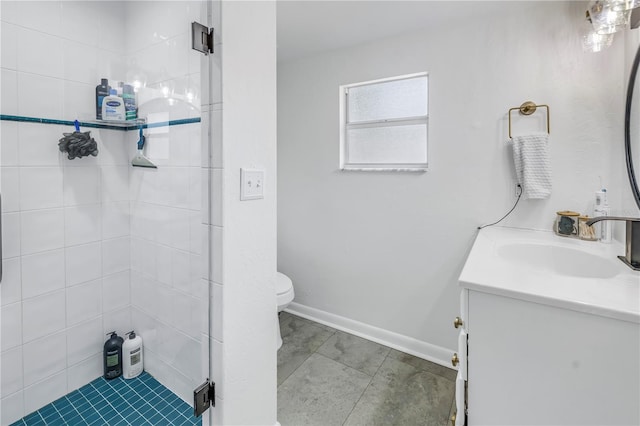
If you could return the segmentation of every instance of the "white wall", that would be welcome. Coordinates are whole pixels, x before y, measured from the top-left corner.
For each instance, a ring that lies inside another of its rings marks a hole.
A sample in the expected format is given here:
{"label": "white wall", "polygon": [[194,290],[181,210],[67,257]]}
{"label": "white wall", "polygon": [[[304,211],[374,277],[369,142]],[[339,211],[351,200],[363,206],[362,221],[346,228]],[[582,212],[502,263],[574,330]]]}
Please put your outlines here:
{"label": "white wall", "polygon": [[[63,132],[73,131],[73,127],[1,121],[1,174],[4,278],[1,285],[2,349],[1,424],[8,424],[102,375],[102,348],[108,331],[124,332],[130,330],[129,291],[129,204],[128,181],[130,154],[122,131],[89,129],[98,143],[99,156],[68,160],[58,149],[57,143]],[[124,64],[118,44],[124,40],[122,20],[111,19],[116,12],[111,5],[94,3],[89,7],[85,4],[55,1],[45,2],[2,2],[1,7],[1,114],[68,120],[90,118],[95,114],[95,87],[101,77],[123,77]],[[103,37],[107,32],[114,32],[114,37]]]}
{"label": "white wall", "polygon": [[[270,1],[250,2],[222,2],[222,88],[223,172],[222,223],[223,269],[218,294],[223,300],[222,325],[223,401],[214,411],[219,418],[216,424],[249,424],[272,425],[276,423],[276,304],[275,289],[276,253],[276,51],[275,3]],[[240,167],[265,169],[264,200],[239,201]]]}
{"label": "white wall", "polygon": [[[554,192],[549,200],[523,200],[504,225],[550,230],[557,210],[570,209],[588,213],[601,176],[611,195],[613,211],[621,206],[621,163],[623,99],[623,38],[619,36],[609,50],[596,54],[582,52],[579,27],[585,18],[583,2],[523,2],[517,14],[443,23],[440,27],[278,64],[278,269],[292,278],[296,294],[294,309],[327,319],[336,314],[344,324],[355,321],[378,328],[398,346],[407,345],[417,353],[446,362],[457,342],[451,321],[459,313],[457,279],[479,225],[497,220],[513,206],[515,175],[507,133],[507,110],[528,100],[551,105],[551,152]],[[423,71],[429,72],[429,170],[426,174],[339,172],[338,85]],[[514,114],[514,134],[544,130],[545,122],[539,116],[522,118]]]}

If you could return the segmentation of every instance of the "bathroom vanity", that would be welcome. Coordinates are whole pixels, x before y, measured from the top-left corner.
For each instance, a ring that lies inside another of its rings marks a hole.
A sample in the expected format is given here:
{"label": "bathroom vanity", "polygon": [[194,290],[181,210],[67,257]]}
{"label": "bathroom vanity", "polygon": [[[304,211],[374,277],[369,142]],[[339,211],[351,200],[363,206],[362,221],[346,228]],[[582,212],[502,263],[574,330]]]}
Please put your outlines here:
{"label": "bathroom vanity", "polygon": [[461,274],[461,313],[454,323],[459,332],[459,348],[452,362],[460,366],[456,383],[456,425],[501,425],[536,424],[625,425],[640,424],[640,272],[633,271],[616,258],[625,250],[620,243],[606,244],[559,237],[550,232],[495,227],[480,231]]}

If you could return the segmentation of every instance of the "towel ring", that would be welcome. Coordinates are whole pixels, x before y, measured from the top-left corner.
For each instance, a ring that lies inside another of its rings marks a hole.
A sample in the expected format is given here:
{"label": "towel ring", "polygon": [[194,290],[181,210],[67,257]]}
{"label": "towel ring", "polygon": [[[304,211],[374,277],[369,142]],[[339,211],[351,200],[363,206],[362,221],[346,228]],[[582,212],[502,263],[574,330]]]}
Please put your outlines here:
{"label": "towel ring", "polygon": [[511,120],[511,112],[515,110],[519,110],[520,114],[525,116],[531,115],[536,112],[537,108],[540,107],[546,108],[547,114],[547,133],[550,134],[550,117],[549,106],[544,104],[538,105],[531,101],[526,101],[519,107],[510,108],[508,112],[508,129],[509,138],[512,139],[511,131],[512,127]]}

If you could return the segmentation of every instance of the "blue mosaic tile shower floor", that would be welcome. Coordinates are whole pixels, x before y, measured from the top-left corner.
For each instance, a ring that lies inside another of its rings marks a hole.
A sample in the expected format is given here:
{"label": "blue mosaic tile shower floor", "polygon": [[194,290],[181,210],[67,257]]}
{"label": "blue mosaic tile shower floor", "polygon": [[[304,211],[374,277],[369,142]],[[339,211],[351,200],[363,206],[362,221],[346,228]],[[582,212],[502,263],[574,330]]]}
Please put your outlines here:
{"label": "blue mosaic tile shower floor", "polygon": [[124,380],[122,377],[108,381],[103,378],[99,378],[77,390],[26,416],[11,426],[26,426],[45,425],[59,426],[63,425],[78,426],[99,425],[118,426],[167,425],[186,426],[201,425],[201,417],[194,417],[192,407],[170,391],[148,373],[144,372],[136,379]]}

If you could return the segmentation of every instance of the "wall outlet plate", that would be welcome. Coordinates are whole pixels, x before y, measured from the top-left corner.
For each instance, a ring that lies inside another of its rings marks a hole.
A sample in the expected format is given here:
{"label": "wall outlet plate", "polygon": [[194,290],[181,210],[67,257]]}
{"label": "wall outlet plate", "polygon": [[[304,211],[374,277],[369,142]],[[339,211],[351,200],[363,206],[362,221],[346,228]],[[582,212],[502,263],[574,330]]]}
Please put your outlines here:
{"label": "wall outlet plate", "polygon": [[241,183],[240,200],[247,200],[264,199],[264,170],[256,169],[247,169],[241,168]]}

